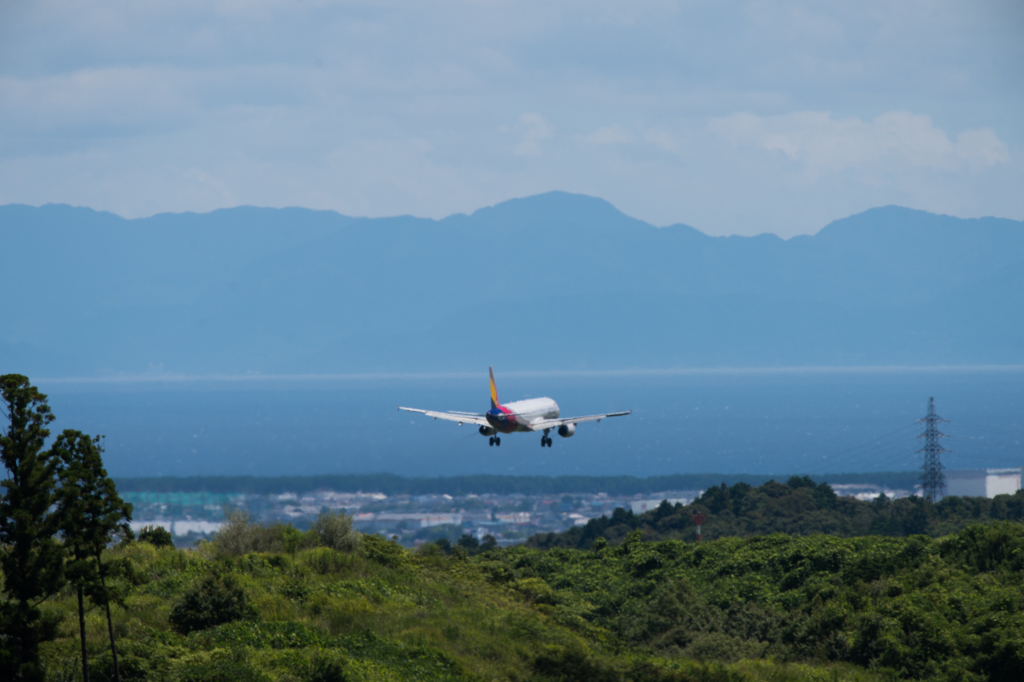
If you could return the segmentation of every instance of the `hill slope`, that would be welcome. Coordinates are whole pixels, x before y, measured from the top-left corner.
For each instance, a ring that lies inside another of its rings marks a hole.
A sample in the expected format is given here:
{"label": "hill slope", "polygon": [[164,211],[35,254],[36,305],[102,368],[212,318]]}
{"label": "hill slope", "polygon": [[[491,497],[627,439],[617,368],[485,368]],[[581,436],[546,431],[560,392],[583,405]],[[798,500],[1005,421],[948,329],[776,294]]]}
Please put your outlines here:
{"label": "hill slope", "polygon": [[125,220],[111,214],[64,206],[0,206],[0,286],[11,294],[0,300],[0,353],[8,368],[34,375],[88,375],[127,372],[237,373],[380,372],[465,370],[498,362],[506,369],[584,369],[725,366],[1021,363],[1024,359],[1024,316],[1006,314],[1024,308],[1024,223],[998,219],[964,220],[894,207],[876,209],[830,224],[816,235],[785,240],[773,236],[712,238],[684,225],[657,228],[624,215],[605,201],[583,196],[552,192],[437,221],[413,218],[355,219],[320,210],[243,208]]}
{"label": "hill slope", "polygon": [[[1021,590],[1024,532],[1019,524],[975,525],[947,538],[795,538],[779,535],[693,544],[676,541],[645,543],[633,532],[620,547],[596,546],[592,551],[513,548],[469,555],[459,546],[447,557],[433,544],[414,554],[380,537],[366,536],[358,551],[344,553],[323,547],[292,552],[218,555],[210,544],[191,552],[130,542],[109,552],[123,570],[112,586],[124,600],[112,610],[124,680],[333,682],[344,680],[501,680],[643,682],[752,682],[763,680],[874,682],[881,679],[1016,680],[1024,663],[1024,594]],[[50,679],[76,679],[78,603],[70,587],[43,606],[50,616],[63,617],[59,639],[43,647]],[[94,679],[113,679],[104,613],[92,608],[85,619]],[[231,609],[240,589],[249,608]],[[215,599],[234,589],[234,602]]]}

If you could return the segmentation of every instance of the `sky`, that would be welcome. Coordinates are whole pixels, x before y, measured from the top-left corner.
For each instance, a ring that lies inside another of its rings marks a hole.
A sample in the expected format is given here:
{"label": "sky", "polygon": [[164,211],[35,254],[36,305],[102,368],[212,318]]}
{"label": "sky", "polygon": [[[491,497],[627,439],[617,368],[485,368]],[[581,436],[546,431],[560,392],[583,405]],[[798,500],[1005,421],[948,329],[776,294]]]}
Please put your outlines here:
{"label": "sky", "polygon": [[1024,217],[1024,2],[1010,1],[674,2],[532,1],[352,2],[252,0],[54,1],[0,0],[0,203],[70,203],[133,217],[245,205],[331,209],[354,216],[413,215],[438,218],[554,189],[602,197],[630,215],[658,225],[685,223],[712,235],[774,233],[784,237],[813,233],[831,221],[877,206],[894,204],[962,217]]}

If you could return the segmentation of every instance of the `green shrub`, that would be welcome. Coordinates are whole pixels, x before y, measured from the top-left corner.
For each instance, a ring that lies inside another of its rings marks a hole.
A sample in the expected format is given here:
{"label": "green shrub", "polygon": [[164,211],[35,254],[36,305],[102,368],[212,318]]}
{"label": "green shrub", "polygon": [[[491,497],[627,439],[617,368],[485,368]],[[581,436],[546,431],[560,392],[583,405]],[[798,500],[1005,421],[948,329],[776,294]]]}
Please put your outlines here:
{"label": "green shrub", "polygon": [[405,550],[396,542],[391,541],[377,535],[367,535],[363,537],[362,550],[367,558],[383,565],[394,568],[400,566],[406,559]]}
{"label": "green shrub", "polygon": [[161,526],[145,526],[140,530],[137,541],[149,543],[156,547],[174,547],[173,538],[170,532]]}
{"label": "green shrub", "polygon": [[299,556],[299,560],[317,573],[324,575],[339,573],[350,565],[351,559],[343,554],[332,549],[323,547],[319,547],[307,551]]}
{"label": "green shrub", "polygon": [[353,552],[360,546],[361,534],[352,528],[352,518],[343,511],[335,511],[323,509],[311,524],[310,532],[315,538],[318,546],[325,547],[344,552]]}
{"label": "green shrub", "polygon": [[213,540],[214,545],[222,552],[230,555],[239,556],[254,552],[282,552],[286,550],[282,529],[278,527],[266,527],[251,521],[248,511],[232,508],[225,508],[226,521]]}
{"label": "green shrub", "polygon": [[236,649],[246,647],[257,649],[284,649],[301,648],[324,645],[323,635],[301,623],[284,621],[268,622],[258,622],[244,621],[225,623],[192,635],[193,639],[207,645],[213,645],[224,648]]}
{"label": "green shrub", "polygon": [[308,535],[297,529],[290,524],[283,524],[279,523],[269,527],[269,530],[276,532],[284,552],[285,551],[292,555],[308,542]]}
{"label": "green shrub", "polygon": [[244,591],[231,576],[211,575],[202,580],[199,585],[185,593],[169,614],[169,622],[178,633],[185,634],[238,620],[256,618],[256,611],[248,602]]}
{"label": "green shrub", "polygon": [[255,669],[249,664],[243,651],[236,651],[226,655],[218,655],[206,660],[187,664],[180,670],[179,677],[180,682],[271,682],[271,678],[262,672]]}
{"label": "green shrub", "polygon": [[417,548],[416,551],[417,555],[424,557],[435,557],[444,556],[445,552],[436,543],[424,543]]}
{"label": "green shrub", "polygon": [[944,541],[940,547],[940,552],[943,557],[957,560],[975,572],[986,572],[1001,569],[1018,572],[1024,568],[1024,530],[1019,523],[1007,522],[997,522],[971,526]]}
{"label": "green shrub", "polygon": [[554,604],[557,602],[555,592],[547,582],[540,578],[532,577],[519,580],[512,584],[513,589],[521,595],[526,601],[537,604]]}
{"label": "green shrub", "polygon": [[[118,645],[118,668],[122,682],[143,682],[151,678],[151,672],[148,659],[135,655],[131,646],[125,647],[119,640]],[[112,654],[109,649],[91,657],[90,662],[90,679],[97,680],[111,680],[115,679],[113,660]]]}
{"label": "green shrub", "polygon": [[534,662],[534,670],[540,677],[564,682],[620,682],[623,676],[610,665],[593,657],[580,647],[565,647],[557,645],[548,645],[543,648]]}
{"label": "green shrub", "polygon": [[341,662],[321,658],[314,661],[309,674],[304,680],[304,682],[347,682],[350,678]]}
{"label": "green shrub", "polygon": [[744,659],[756,659],[761,657],[767,647],[767,644],[746,640],[720,633],[698,634],[682,651],[683,656],[703,661],[735,662]]}

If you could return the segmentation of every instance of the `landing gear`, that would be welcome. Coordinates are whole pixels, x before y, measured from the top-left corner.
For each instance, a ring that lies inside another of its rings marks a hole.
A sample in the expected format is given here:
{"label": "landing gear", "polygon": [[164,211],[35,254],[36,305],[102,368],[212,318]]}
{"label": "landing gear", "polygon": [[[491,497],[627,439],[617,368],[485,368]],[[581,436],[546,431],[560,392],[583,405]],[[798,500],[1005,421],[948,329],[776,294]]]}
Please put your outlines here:
{"label": "landing gear", "polygon": [[489,440],[489,446],[494,446],[494,437],[490,437]]}
{"label": "landing gear", "polygon": [[552,439],[547,435],[550,430],[545,429],[543,436],[542,434],[541,446],[543,447],[548,446],[546,447],[551,447],[553,443]]}
{"label": "landing gear", "polygon": [[490,437],[489,441],[489,445],[492,446],[500,446],[500,437]]}

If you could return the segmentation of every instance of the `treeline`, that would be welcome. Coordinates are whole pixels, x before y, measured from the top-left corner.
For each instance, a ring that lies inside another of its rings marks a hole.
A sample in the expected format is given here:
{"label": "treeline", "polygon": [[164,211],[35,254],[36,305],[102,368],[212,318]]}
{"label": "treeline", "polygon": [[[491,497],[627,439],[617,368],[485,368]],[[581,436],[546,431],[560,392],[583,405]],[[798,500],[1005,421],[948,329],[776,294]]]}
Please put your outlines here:
{"label": "treeline", "polygon": [[0,668],[4,680],[42,682],[47,676],[40,659],[40,646],[59,637],[60,616],[40,606],[69,587],[76,597],[84,679],[88,680],[85,626],[86,599],[105,613],[115,677],[120,680],[111,604],[123,598],[115,583],[125,568],[123,562],[106,560],[108,545],[117,539],[131,539],[131,506],[122,500],[102,464],[102,438],[66,428],[47,449],[45,445],[51,433],[46,427],[54,418],[46,399],[23,375],[9,374],[0,376],[0,402],[7,424],[0,435],[0,458],[8,476],[0,484],[4,490],[0,500],[0,566],[3,578],[0,593]]}
{"label": "treeline", "polygon": [[[291,492],[300,493],[326,489],[341,492],[379,492],[389,495],[416,495],[445,494],[456,496],[471,494],[501,494],[550,495],[569,493],[604,493],[624,496],[668,491],[701,490],[722,484],[762,485],[773,478],[768,475],[742,474],[680,474],[642,478],[630,476],[533,476],[477,475],[445,477],[404,477],[392,474],[342,474],[311,476],[257,477],[251,476],[144,477],[116,479],[119,489],[128,492],[190,492],[272,494]],[[913,490],[919,482],[919,472],[838,473],[829,477],[830,482],[837,484],[873,484],[893,489]]]}
{"label": "treeline", "polygon": [[[1024,526],[1004,521],[974,525],[938,540],[919,535],[906,538],[866,537],[857,538],[770,536],[722,539],[709,542],[643,542],[643,529],[633,530],[617,548],[599,537],[590,551],[555,549],[544,552],[514,547],[480,562],[493,581],[508,585],[557,621],[611,632],[613,640],[667,657],[720,661],[747,660],[845,662],[887,672],[884,678],[960,682],[1024,680]],[[821,679],[841,679],[837,672]]]}
{"label": "treeline", "polygon": [[[734,657],[729,645],[696,651],[701,661],[639,644],[634,632],[625,637],[604,607],[618,605],[625,614],[665,613],[665,605],[644,600],[650,581],[631,569],[639,555],[607,547],[600,552],[501,550],[486,541],[477,548],[467,538],[450,548],[427,543],[414,552],[375,534],[350,544],[348,529],[334,519],[339,535],[323,524],[316,547],[290,542],[284,527],[255,526],[239,515],[232,522],[234,528],[191,551],[139,542],[120,543],[110,552],[132,568],[124,577],[124,601],[116,619],[123,682],[158,680],[169,682],[363,682],[477,682],[481,680],[591,682],[891,682],[889,671],[868,671],[846,664],[803,662],[801,650],[783,662],[764,659],[719,663],[720,656]],[[51,680],[80,680],[69,660],[76,644],[73,631],[66,629],[43,649]],[[580,577],[580,562],[597,579],[612,578],[600,600],[584,603],[561,584],[547,583],[562,570]],[[95,649],[101,633],[97,620],[90,619],[89,645],[94,657],[93,680],[115,680],[112,659]],[[69,619],[77,607],[67,591],[51,601],[48,609]],[[636,587],[638,603],[620,600]],[[684,556],[693,546],[666,542],[682,546],[677,553]],[[665,561],[669,569],[689,568]],[[332,536],[342,542],[323,543]]]}
{"label": "treeline", "polygon": [[947,497],[936,503],[918,496],[890,499],[883,495],[871,501],[860,501],[853,497],[837,495],[829,485],[802,476],[790,478],[786,483],[771,481],[757,487],[741,482],[728,487],[725,483],[711,487],[689,505],[663,503],[655,509],[639,515],[618,507],[612,515],[590,520],[586,525],[560,533],[537,534],[526,541],[528,546],[538,548],[565,547],[587,549],[600,537],[617,545],[632,531],[640,530],[645,540],[694,540],[696,535],[695,514],[703,514],[702,539],[769,535],[775,533],[798,535],[826,534],[841,537],[852,537],[873,535],[902,537],[921,534],[937,537],[962,529],[971,524],[993,520],[1024,521],[1024,491],[994,498]]}

